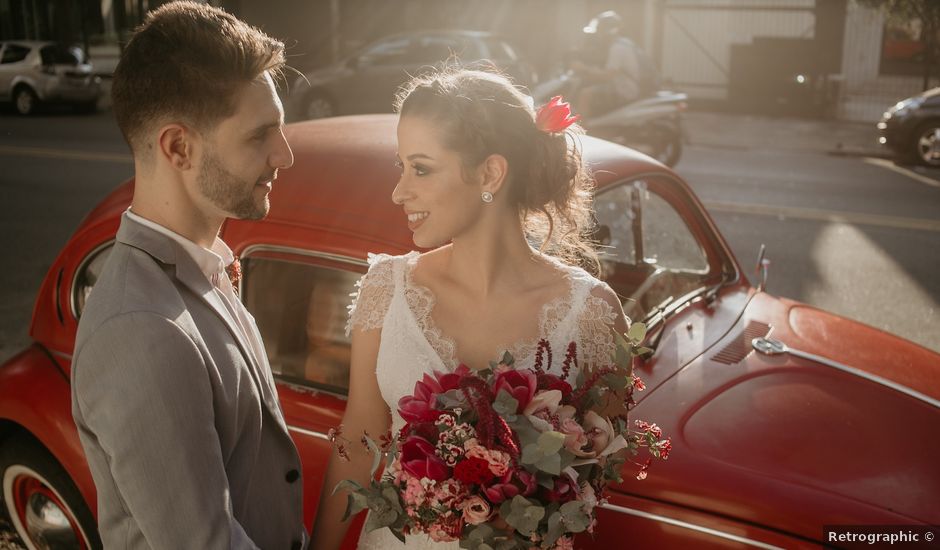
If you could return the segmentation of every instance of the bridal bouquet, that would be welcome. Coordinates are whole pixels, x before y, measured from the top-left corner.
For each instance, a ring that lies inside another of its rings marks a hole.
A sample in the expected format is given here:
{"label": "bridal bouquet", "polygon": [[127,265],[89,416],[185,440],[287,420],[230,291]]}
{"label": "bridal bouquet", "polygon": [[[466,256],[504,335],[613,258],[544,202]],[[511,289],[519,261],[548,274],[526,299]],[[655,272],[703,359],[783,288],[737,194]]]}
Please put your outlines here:
{"label": "bridal bouquet", "polygon": [[[514,369],[510,354],[486,370],[474,371],[462,364],[454,372],[429,374],[415,384],[414,393],[400,399],[397,410],[406,423],[397,435],[386,434],[378,444],[367,435],[361,441],[374,452],[373,479],[384,455],[388,460],[382,477],[365,487],[347,479],[335,487],[350,492],[345,518],[368,508],[367,531],[386,527],[403,542],[406,534],[424,533],[437,542],[460,541],[461,548],[522,548],[571,549],[576,532],[593,532],[596,508],[608,483],[621,480],[620,471],[629,454],[634,455],[644,446],[653,457],[667,458],[671,445],[655,424],[635,421],[636,430],[630,430],[625,411],[633,405],[632,392],[644,389],[641,381],[632,374],[632,359],[646,350],[640,346],[646,328],[637,322],[619,343],[613,366],[582,372],[577,367],[575,343],[570,344],[559,375],[551,374],[551,349],[547,342],[540,341],[533,369]],[[623,400],[622,414],[609,418],[599,412],[610,398]],[[636,477],[644,479],[652,457],[640,469]],[[333,431],[334,442],[343,440],[341,433]],[[339,455],[346,455],[345,445],[338,444]]]}

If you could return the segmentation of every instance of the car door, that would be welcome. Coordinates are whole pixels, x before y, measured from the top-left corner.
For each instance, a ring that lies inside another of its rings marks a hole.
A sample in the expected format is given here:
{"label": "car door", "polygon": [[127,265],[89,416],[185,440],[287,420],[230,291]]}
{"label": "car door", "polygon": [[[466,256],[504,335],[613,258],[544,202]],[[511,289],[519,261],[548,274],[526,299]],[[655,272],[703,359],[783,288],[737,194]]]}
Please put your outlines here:
{"label": "car door", "polygon": [[7,99],[11,97],[13,81],[17,74],[23,70],[23,62],[30,52],[30,48],[18,44],[4,43],[0,52],[0,97]]}
{"label": "car door", "polygon": [[286,422],[300,454],[303,466],[305,517],[308,521],[315,516],[331,447],[329,429],[339,426],[344,409],[349,380],[350,342],[345,331],[350,293],[366,268],[366,261],[314,251],[256,244],[242,254],[241,298],[254,317],[261,333],[278,390]]}

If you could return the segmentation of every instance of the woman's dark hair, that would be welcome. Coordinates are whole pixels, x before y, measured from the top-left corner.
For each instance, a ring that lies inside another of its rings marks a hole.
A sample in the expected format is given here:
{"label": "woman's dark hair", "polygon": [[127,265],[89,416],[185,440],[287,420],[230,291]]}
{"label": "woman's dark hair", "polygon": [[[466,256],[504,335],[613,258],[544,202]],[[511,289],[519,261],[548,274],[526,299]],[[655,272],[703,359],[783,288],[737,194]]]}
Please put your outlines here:
{"label": "woman's dark hair", "polygon": [[597,274],[599,265],[596,252],[589,239],[592,222],[593,179],[583,164],[578,137],[584,131],[575,124],[563,132],[551,134],[539,130],[535,124],[535,111],[530,97],[515,87],[507,77],[493,72],[450,68],[416,77],[402,87],[396,98],[395,109],[402,116],[418,116],[435,122],[442,131],[446,147],[461,155],[465,174],[469,173],[493,153],[506,157],[508,166],[507,185],[510,200],[518,208],[523,227],[530,242],[541,242],[540,250],[553,255],[572,265],[580,265]]}

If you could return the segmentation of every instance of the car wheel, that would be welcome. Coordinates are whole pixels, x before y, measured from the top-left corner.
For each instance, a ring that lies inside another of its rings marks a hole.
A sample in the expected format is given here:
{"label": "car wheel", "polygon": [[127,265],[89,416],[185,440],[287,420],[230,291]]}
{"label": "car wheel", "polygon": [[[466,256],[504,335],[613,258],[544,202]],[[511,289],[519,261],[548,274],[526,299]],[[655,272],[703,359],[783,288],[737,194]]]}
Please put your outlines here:
{"label": "car wheel", "polygon": [[305,119],[310,120],[331,117],[336,115],[336,110],[332,101],[322,94],[314,92],[309,94],[304,104],[303,115]]}
{"label": "car wheel", "polygon": [[914,158],[918,163],[929,166],[940,167],[940,121],[930,121],[918,127],[914,134],[913,152]]}
{"label": "car wheel", "polygon": [[35,93],[27,86],[19,86],[14,92],[14,105],[18,113],[25,116],[33,114],[38,106],[39,100]]}
{"label": "car wheel", "polygon": [[73,109],[76,113],[85,114],[91,114],[96,112],[97,108],[97,100],[96,100],[79,103],[73,105]]}
{"label": "car wheel", "polygon": [[5,441],[0,451],[0,479],[2,483],[3,501],[18,535],[29,550],[48,548],[77,549],[98,549],[102,547],[92,515],[71,479],[51,454],[33,440],[25,437],[15,437]]}

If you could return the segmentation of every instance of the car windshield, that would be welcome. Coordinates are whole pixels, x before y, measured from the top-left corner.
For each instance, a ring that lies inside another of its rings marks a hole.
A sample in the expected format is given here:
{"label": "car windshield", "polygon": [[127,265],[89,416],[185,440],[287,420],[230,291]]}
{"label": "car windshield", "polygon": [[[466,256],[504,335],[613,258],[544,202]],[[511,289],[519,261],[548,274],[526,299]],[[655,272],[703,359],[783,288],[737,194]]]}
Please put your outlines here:
{"label": "car windshield", "polygon": [[74,47],[69,47],[58,45],[49,45],[44,47],[40,50],[40,54],[43,65],[77,65],[82,63],[83,57],[81,49]]}
{"label": "car windshield", "polygon": [[595,239],[602,244],[601,264],[603,277],[621,299],[626,315],[635,320],[644,320],[683,296],[706,286],[714,277],[710,267],[715,262],[710,262],[705,250],[681,215],[672,204],[654,190],[647,180],[633,180],[600,191],[595,200],[595,211],[597,223]]}

